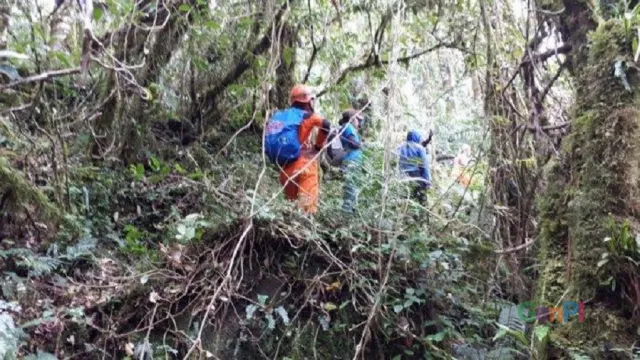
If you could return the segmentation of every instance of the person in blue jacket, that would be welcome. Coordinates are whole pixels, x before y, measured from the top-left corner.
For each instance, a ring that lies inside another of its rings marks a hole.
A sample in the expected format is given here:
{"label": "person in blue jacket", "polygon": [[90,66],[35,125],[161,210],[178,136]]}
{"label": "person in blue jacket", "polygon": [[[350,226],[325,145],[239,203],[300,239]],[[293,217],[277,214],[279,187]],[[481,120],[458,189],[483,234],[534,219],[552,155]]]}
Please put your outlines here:
{"label": "person in blue jacket", "polygon": [[399,162],[400,168],[405,175],[415,179],[416,184],[411,195],[422,204],[424,204],[426,192],[431,186],[431,176],[429,166],[429,157],[424,147],[421,143],[421,136],[417,131],[412,130],[407,133],[406,141],[399,149]]}
{"label": "person in blue jacket", "polygon": [[343,210],[347,212],[354,212],[357,188],[356,190],[355,179],[362,160],[362,145],[358,130],[362,115],[356,109],[348,109],[342,113],[342,117],[339,122],[341,135],[340,140],[343,148],[346,152],[341,166],[341,170],[345,176],[345,180],[343,190]]}

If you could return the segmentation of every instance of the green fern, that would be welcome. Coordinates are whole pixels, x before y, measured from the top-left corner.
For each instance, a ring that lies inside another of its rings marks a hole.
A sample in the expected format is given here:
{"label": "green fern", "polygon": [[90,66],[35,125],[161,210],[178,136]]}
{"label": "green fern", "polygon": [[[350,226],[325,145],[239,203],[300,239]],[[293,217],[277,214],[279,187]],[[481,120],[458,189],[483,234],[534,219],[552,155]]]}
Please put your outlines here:
{"label": "green fern", "polygon": [[37,277],[48,274],[54,271],[61,263],[58,259],[53,258],[45,256],[27,256],[16,262],[17,265],[25,267],[29,269],[29,276],[33,277],[33,276]]}
{"label": "green fern", "polygon": [[29,271],[29,277],[36,277],[48,274],[54,271],[62,262],[58,259],[53,257],[34,254],[31,250],[24,248],[15,248],[7,250],[0,251],[0,258],[6,259],[10,257],[15,258],[15,262],[17,266],[25,268]]}
{"label": "green fern", "polygon": [[93,259],[94,257],[93,253],[97,247],[97,243],[96,239],[90,236],[85,236],[78,241],[75,245],[67,247],[65,254],[61,255],[60,258],[68,261],[72,261],[84,258]]}
{"label": "green fern", "polygon": [[578,352],[571,349],[569,349],[568,352],[572,360],[592,360],[592,358],[586,355],[584,355]]}

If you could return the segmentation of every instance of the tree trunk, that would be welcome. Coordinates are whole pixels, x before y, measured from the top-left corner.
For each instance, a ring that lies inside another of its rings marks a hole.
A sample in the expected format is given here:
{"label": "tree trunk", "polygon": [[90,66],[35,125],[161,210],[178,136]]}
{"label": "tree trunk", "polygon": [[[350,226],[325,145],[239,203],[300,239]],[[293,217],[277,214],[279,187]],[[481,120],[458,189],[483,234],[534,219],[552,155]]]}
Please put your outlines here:
{"label": "tree trunk", "polygon": [[276,107],[281,109],[289,106],[289,95],[290,89],[295,85],[296,46],[297,34],[296,28],[289,22],[282,24],[281,31],[278,28],[279,33],[280,63],[276,70],[276,82],[274,103]]}
{"label": "tree trunk", "polygon": [[536,305],[562,306],[562,301],[585,301],[585,322],[570,317],[569,323],[556,328],[551,335],[549,348],[543,344],[538,347],[540,359],[571,353],[566,348],[580,344],[581,351],[594,358],[615,358],[602,345],[607,342],[617,348],[631,348],[639,320],[629,321],[630,311],[619,289],[612,291],[610,285],[602,286],[602,281],[615,273],[598,271],[598,263],[607,248],[604,239],[611,236],[611,218],[619,226],[626,220],[636,232],[640,225],[637,205],[640,200],[640,183],[637,176],[640,171],[640,100],[635,92],[639,84],[638,72],[626,71],[626,77],[631,87],[627,90],[622,79],[614,77],[614,65],[618,60],[633,61],[632,40],[635,30],[626,30],[621,20],[610,20],[597,28],[592,11],[585,1],[567,0],[561,5],[567,10],[561,14],[559,26],[564,38],[573,48],[569,56],[569,68],[576,80],[576,106],[570,136],[564,141],[563,156],[551,170],[548,187],[540,204],[540,257],[541,272],[538,284]]}
{"label": "tree trunk", "polygon": [[[174,48],[179,44],[179,40],[186,30],[189,22],[179,12],[180,5],[200,6],[199,10],[205,10],[207,5],[197,5],[196,0],[175,0],[165,4],[157,9],[154,14],[140,19],[149,29],[142,30],[137,26],[126,26],[112,35],[115,40],[111,42],[111,36],[104,38],[104,43],[113,45],[116,59],[123,62],[133,62],[144,56],[146,60],[145,64],[135,75],[137,83],[144,88],[157,81],[162,69],[170,60]],[[139,131],[145,129],[139,126],[144,123],[144,111],[147,105],[146,100],[142,98],[142,90],[135,87],[123,88],[123,85],[130,82],[125,75],[112,71],[106,88],[109,92],[120,87],[121,92],[109,98],[104,104],[101,114],[96,121],[96,136],[95,143],[92,149],[94,156],[103,156],[108,149],[113,149],[117,139],[124,139],[120,152],[115,154],[120,158],[124,157],[126,161],[132,160],[140,145]],[[166,23],[164,27],[155,35],[155,39],[148,55],[143,55],[151,27]],[[131,121],[126,122],[116,130],[113,127],[121,119],[121,112],[123,106],[130,106],[132,110]],[[149,5],[149,0],[136,3],[140,10]],[[132,95],[131,102],[126,101],[128,97],[122,95]],[[146,136],[147,132],[141,131],[142,136]]]}

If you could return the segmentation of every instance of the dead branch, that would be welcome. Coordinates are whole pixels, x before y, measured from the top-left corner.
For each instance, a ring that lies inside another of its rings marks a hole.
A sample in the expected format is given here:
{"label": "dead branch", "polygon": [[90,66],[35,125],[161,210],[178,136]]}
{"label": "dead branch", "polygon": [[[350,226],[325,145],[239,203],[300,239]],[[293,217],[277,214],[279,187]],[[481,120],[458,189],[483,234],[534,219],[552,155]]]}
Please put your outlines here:
{"label": "dead branch", "polygon": [[543,62],[556,55],[565,54],[569,53],[572,49],[572,44],[565,44],[557,48],[552,49],[543,53],[533,55],[533,56],[528,58],[524,63],[531,62]]}
{"label": "dead branch", "polygon": [[[304,77],[302,83],[306,83],[309,79],[313,65],[314,65],[319,51],[323,48],[326,43],[326,36],[328,25],[329,24],[325,24],[324,29],[322,41],[318,47],[315,42],[314,29],[312,22],[310,25],[310,37],[312,45],[312,53],[310,57],[309,63]],[[311,5],[310,0],[308,0],[308,5],[309,13],[311,16]]]}
{"label": "dead branch", "polygon": [[32,103],[29,103],[15,107],[7,109],[0,110],[0,114],[22,111],[29,109],[32,105]]}
{"label": "dead branch", "polygon": [[516,252],[523,249],[527,248],[535,242],[535,238],[525,243],[512,248],[506,249],[494,250],[494,253],[499,254],[504,254]]}
{"label": "dead branch", "polygon": [[19,80],[0,86],[0,91],[29,83],[38,82],[42,82],[47,81],[51,79],[64,76],[78,74],[82,68],[78,67],[60,70],[50,71],[29,77]]}
{"label": "dead branch", "polygon": [[[549,125],[540,127],[540,130],[544,131],[548,131],[560,129],[564,128],[572,124],[569,123],[571,122],[566,122],[561,124]],[[536,131],[537,129],[536,127],[532,125],[528,125],[527,127],[526,125],[527,130],[532,131]]]}
{"label": "dead branch", "polygon": [[554,56],[561,54],[566,54],[570,52],[572,48],[571,44],[565,44],[557,48],[553,49],[540,54],[535,54],[531,56],[525,55],[513,75],[509,79],[507,83],[503,88],[501,96],[504,96],[504,93],[508,87],[509,88],[515,79],[520,73],[522,68],[526,65],[531,66],[532,63],[543,62]]}
{"label": "dead branch", "polygon": [[[351,73],[361,71],[373,67],[378,67],[389,64],[389,60],[384,60],[376,61],[373,56],[369,56],[367,61],[361,64],[347,67],[342,72],[335,82],[322,90],[317,95],[318,98],[327,93],[330,89],[346,80],[347,76]],[[424,55],[444,47],[456,47],[452,44],[444,43],[440,43],[429,48],[405,57],[398,58],[396,62],[406,62]]]}

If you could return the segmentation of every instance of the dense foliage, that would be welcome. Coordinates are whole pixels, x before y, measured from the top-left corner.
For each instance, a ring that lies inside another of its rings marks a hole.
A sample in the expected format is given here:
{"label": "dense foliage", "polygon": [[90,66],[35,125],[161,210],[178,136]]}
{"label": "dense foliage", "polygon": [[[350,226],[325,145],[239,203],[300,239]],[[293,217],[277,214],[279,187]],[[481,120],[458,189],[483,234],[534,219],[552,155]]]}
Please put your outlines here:
{"label": "dense foliage", "polygon": [[[0,358],[53,358],[386,359],[518,359],[523,358],[634,359],[640,346],[640,246],[638,242],[637,77],[639,7],[629,4],[588,4],[582,1],[294,0],[139,0],[0,0]],[[355,179],[358,189],[355,214],[341,213],[343,174],[323,161],[320,208],[315,216],[306,215],[283,197],[277,170],[262,153],[264,123],[275,109],[287,106],[290,87],[297,83],[311,84],[318,97],[316,110],[335,125],[342,111],[350,107],[363,111],[364,162]],[[400,174],[396,150],[410,129],[436,134],[428,147],[433,184],[425,205],[411,199],[412,184]],[[549,323],[545,313],[527,324],[520,305],[528,301],[550,308],[571,300],[585,302],[585,322]],[[453,159],[463,144],[471,145],[470,186],[464,186],[451,175]]]}

